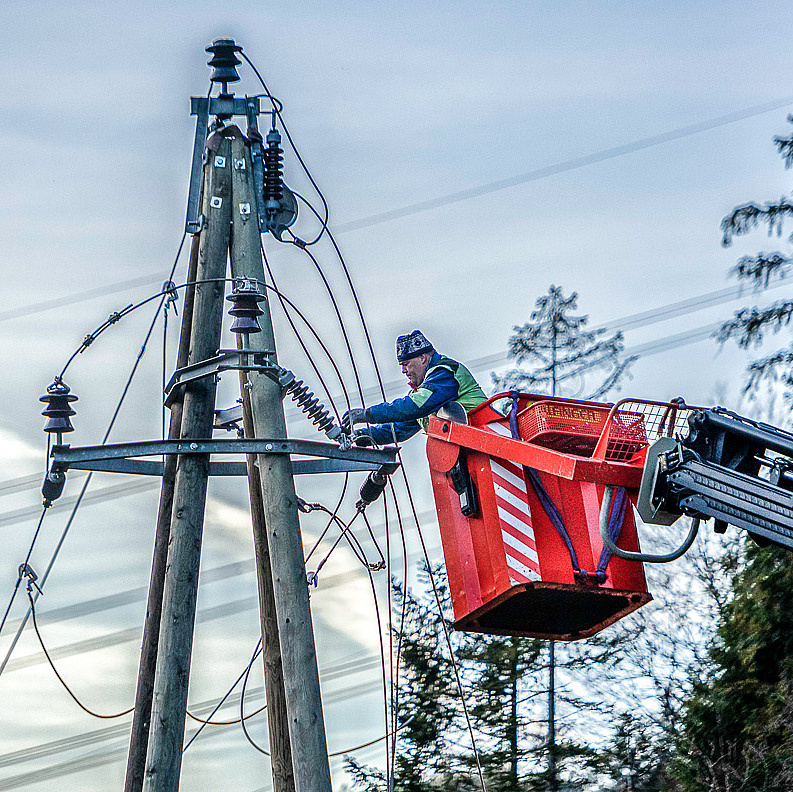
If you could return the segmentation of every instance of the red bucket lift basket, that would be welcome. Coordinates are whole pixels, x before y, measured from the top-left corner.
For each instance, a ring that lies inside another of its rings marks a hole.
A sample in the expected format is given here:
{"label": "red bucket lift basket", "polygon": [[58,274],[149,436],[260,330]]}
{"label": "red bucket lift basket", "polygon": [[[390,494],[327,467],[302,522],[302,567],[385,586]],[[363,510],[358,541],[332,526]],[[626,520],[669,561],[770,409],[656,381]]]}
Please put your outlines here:
{"label": "red bucket lift basket", "polygon": [[[618,541],[622,549],[639,550],[633,507],[639,488],[647,446],[661,435],[671,435],[682,428],[689,410],[670,403],[628,400],[613,405],[518,394],[516,421],[520,439],[513,439],[509,420],[490,405],[511,396],[500,393],[470,412],[467,426],[434,417],[430,419],[427,452],[457,629],[468,631],[564,640],[588,637],[652,600],[641,563],[612,556],[606,567],[605,581],[598,583],[593,575],[602,551],[599,517],[605,485],[625,488],[628,499]],[[589,572],[586,582],[575,576],[569,551],[540,501],[525,468],[533,468],[562,517],[582,570]],[[460,493],[460,473],[469,478],[475,492],[475,512],[466,516],[468,495]]]}

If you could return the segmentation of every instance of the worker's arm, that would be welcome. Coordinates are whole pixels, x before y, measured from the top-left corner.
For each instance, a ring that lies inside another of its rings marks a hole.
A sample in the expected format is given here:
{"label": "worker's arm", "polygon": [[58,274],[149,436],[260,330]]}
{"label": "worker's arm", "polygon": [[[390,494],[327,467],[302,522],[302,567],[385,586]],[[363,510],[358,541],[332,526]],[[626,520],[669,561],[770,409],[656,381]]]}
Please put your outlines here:
{"label": "worker's arm", "polygon": [[372,425],[364,429],[372,439],[377,445],[388,445],[396,443],[400,443],[408,439],[420,431],[421,427],[417,420],[411,421],[397,422],[385,424]]}
{"label": "worker's arm", "polygon": [[[456,399],[459,394],[458,384],[453,374],[447,368],[437,368],[426,378],[419,388],[407,396],[388,402],[369,407],[366,411],[366,419],[373,424],[415,423],[418,419],[434,413],[445,404]],[[415,434],[419,427],[416,423],[416,429],[410,434]]]}

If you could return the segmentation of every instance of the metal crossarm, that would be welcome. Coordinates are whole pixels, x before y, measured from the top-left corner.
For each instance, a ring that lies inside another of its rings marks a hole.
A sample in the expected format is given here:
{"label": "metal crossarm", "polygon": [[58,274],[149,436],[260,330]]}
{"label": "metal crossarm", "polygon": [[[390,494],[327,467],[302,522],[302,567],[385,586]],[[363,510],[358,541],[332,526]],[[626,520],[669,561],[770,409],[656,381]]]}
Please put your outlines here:
{"label": "metal crossarm", "polygon": [[[135,457],[189,454],[293,454],[320,458],[292,461],[295,474],[365,471],[376,470],[383,465],[396,465],[396,448],[374,449],[354,448],[344,451],[336,444],[302,440],[276,440],[256,438],[252,439],[193,439],[148,441],[73,448],[67,445],[54,446],[52,453],[52,470],[78,469],[148,475],[162,475],[163,462],[140,460]],[[246,465],[242,462],[211,462],[209,475],[247,475]]]}

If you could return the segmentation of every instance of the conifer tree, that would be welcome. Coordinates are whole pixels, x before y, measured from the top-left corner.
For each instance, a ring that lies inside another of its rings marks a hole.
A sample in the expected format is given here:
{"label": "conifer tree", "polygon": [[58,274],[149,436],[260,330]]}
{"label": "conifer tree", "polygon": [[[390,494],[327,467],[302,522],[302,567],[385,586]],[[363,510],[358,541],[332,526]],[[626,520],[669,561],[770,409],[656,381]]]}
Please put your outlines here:
{"label": "conifer tree", "polygon": [[587,330],[588,316],[575,314],[578,296],[575,291],[566,297],[561,287],[550,285],[548,293],[538,298],[528,323],[513,328],[514,333],[509,340],[508,354],[519,365],[494,381],[498,388],[504,390],[516,389],[553,395],[573,395],[570,391],[590,374],[598,372],[602,377],[586,398],[598,399],[617,386],[636,358],[624,356],[624,341],[621,331],[610,335],[604,330]]}
{"label": "conifer tree", "polygon": [[[760,548],[747,539],[745,554],[732,582],[732,599],[722,608],[717,641],[710,651],[710,665],[698,679],[686,708],[670,779],[672,789],[700,791],[780,792],[793,788],[793,595],[793,553],[778,547]],[[719,341],[733,340],[746,349],[756,345],[791,323],[793,302],[784,299],[764,308],[745,307],[720,328]],[[765,204],[749,203],[737,207],[722,220],[723,244],[729,245],[734,238],[762,225],[780,236],[784,222],[793,216],[793,203],[786,197]],[[789,345],[750,364],[745,390],[756,394],[760,388],[781,384],[788,399],[793,398],[793,345]],[[790,273],[793,262],[787,254],[778,251],[740,258],[732,274],[762,290],[774,279]],[[793,164],[793,136],[775,138],[775,143],[788,168]]]}
{"label": "conifer tree", "polygon": [[[779,300],[766,307],[748,306],[736,312],[733,319],[723,324],[716,337],[722,343],[731,340],[746,349],[759,346],[767,337],[789,326],[793,317],[793,300]],[[769,235],[781,236],[785,221],[793,218],[793,201],[784,196],[778,200],[765,203],[750,202],[737,207],[722,220],[723,246],[729,246],[736,236],[745,235],[759,226],[765,226]],[[793,400],[793,344],[789,343],[777,351],[750,363],[745,389],[749,392],[769,383],[780,382],[788,399]],[[793,261],[788,253],[773,251],[742,257],[731,271],[733,275],[759,291],[768,286],[773,280],[791,273]],[[782,136],[775,137],[774,142],[785,163],[786,168],[793,166],[793,134],[786,137]],[[793,124],[793,114],[787,120]],[[793,242],[792,234],[787,243]]]}
{"label": "conifer tree", "polygon": [[[509,341],[509,356],[519,365],[500,377],[494,377],[494,383],[501,390],[521,390],[552,395],[582,395],[571,390],[577,385],[580,392],[589,383],[588,399],[599,399],[618,386],[636,358],[624,356],[624,341],[621,331],[610,335],[604,330],[587,330],[588,316],[576,314],[578,297],[576,291],[566,297],[561,287],[550,285],[548,293],[538,298],[528,323],[513,328],[514,332]],[[555,714],[556,654],[555,641],[548,644],[548,719],[547,764],[544,785],[550,792],[559,790],[559,773],[556,761],[563,756],[576,756],[580,754],[573,744],[557,745]],[[490,653],[495,656],[497,647],[508,656],[513,648],[504,639],[492,639]],[[598,381],[594,386],[588,376],[598,374]],[[520,789],[518,785],[504,787],[504,792]]]}
{"label": "conifer tree", "polygon": [[[456,716],[457,691],[454,684],[454,674],[446,651],[443,629],[435,602],[415,596],[398,584],[393,585],[396,609],[404,608],[405,614],[401,631],[395,631],[395,637],[400,649],[400,667],[396,712],[398,728],[397,747],[393,770],[393,786],[389,789],[401,792],[438,792],[438,778],[449,774],[452,753],[448,744]],[[355,789],[367,792],[384,792],[388,791],[387,774],[375,768],[358,763],[353,757],[345,757],[347,770],[354,780]],[[441,595],[446,597],[446,590],[441,586]]]}

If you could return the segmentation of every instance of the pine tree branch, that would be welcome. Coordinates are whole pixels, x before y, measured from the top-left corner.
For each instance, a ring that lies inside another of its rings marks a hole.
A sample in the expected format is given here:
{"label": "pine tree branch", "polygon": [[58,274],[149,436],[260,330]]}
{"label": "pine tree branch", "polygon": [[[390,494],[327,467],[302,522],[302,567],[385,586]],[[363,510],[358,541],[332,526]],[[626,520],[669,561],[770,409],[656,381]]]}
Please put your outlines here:
{"label": "pine tree branch", "polygon": [[750,347],[759,345],[763,340],[767,331],[777,332],[782,328],[788,325],[793,317],[793,301],[780,301],[764,309],[759,309],[755,307],[742,309],[734,314],[733,319],[723,324],[714,335],[715,339],[722,345],[729,340],[735,341],[739,347],[746,349]]}
{"label": "pine tree branch", "polygon": [[767,288],[772,277],[782,277],[787,275],[790,270],[793,260],[780,253],[776,252],[771,254],[761,253],[755,256],[743,256],[730,271],[730,275],[734,275],[737,279],[751,282],[755,289]]}
{"label": "pine tree branch", "polygon": [[768,226],[769,235],[776,233],[781,236],[783,221],[793,215],[793,205],[783,196],[775,203],[768,203],[763,206],[754,203],[750,203],[737,207],[722,220],[721,227],[723,234],[722,245],[728,247],[735,236],[746,234],[762,223]]}

